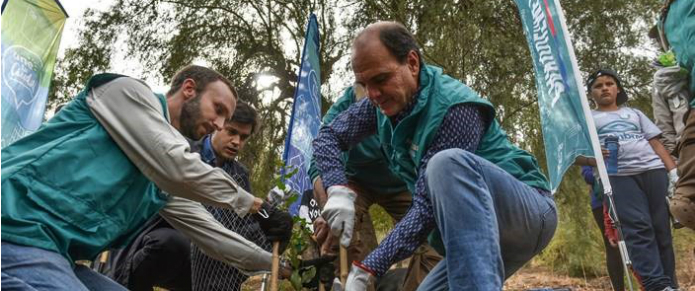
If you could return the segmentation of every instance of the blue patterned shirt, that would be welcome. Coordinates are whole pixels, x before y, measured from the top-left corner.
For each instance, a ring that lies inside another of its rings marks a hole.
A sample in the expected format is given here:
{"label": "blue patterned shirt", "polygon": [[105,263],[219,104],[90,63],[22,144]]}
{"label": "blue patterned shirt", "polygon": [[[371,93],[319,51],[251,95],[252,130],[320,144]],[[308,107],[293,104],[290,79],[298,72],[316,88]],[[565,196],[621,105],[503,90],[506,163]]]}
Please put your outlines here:
{"label": "blue patterned shirt", "polygon": [[[424,242],[429,234],[436,226],[431,202],[426,191],[424,175],[428,160],[439,151],[456,148],[474,152],[491,121],[475,104],[461,104],[450,107],[430,146],[421,160],[412,206],[404,217],[374,251],[367,256],[362,264],[380,276],[384,275],[391,265],[412,255],[416,248]],[[335,185],[347,185],[347,179],[344,172],[340,153],[364,138],[377,132],[376,108],[366,97],[342,113],[331,123],[322,127],[313,144],[314,154],[325,188]],[[414,107],[417,95],[410,104],[392,120],[394,125],[408,115]]]}

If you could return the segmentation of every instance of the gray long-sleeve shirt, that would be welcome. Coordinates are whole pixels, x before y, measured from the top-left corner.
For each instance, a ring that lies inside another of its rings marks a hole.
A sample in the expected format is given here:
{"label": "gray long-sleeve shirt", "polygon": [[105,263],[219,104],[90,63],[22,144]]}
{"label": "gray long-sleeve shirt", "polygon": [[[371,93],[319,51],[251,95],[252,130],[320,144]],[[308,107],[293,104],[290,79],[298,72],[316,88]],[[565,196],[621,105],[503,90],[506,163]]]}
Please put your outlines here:
{"label": "gray long-sleeve shirt", "polygon": [[661,140],[664,146],[670,153],[674,153],[679,140],[685,126],[684,118],[688,113],[690,109],[689,103],[692,99],[688,87],[688,76],[687,72],[683,72],[681,68],[676,65],[671,67],[664,67],[657,70],[654,75],[654,81],[652,85],[652,103],[655,122],[658,128],[662,131]]}
{"label": "gray long-sleeve shirt", "polygon": [[124,77],[115,80],[92,90],[87,99],[91,112],[128,157],[144,175],[170,196],[167,205],[159,212],[171,225],[183,233],[207,255],[216,259],[230,264],[241,270],[248,272],[270,270],[271,262],[271,254],[239,235],[227,229],[214,219],[201,203],[232,209],[240,216],[245,216],[253,204],[254,196],[239,187],[223,170],[212,167],[202,162],[198,154],[191,152],[188,141],[169,123],[168,111],[165,119],[165,110],[147,85],[138,80]]}

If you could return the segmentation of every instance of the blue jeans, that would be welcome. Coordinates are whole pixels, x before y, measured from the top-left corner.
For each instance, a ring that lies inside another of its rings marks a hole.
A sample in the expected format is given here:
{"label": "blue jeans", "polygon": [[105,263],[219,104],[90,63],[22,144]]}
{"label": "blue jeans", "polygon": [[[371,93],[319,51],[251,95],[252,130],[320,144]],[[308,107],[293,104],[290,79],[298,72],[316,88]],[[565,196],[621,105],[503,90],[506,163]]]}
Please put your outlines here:
{"label": "blue jeans", "polygon": [[2,290],[73,290],[77,291],[84,290],[122,291],[127,289],[103,275],[99,274],[84,266],[78,265],[73,268],[66,258],[55,252],[33,247],[18,245],[2,241],[1,248],[1,275]]}
{"label": "blue jeans", "polygon": [[428,191],[432,203],[436,222],[447,254],[427,276],[418,290],[502,290],[504,280],[510,276],[549,244],[557,225],[556,207],[553,198],[525,184],[490,162],[469,152],[458,149],[449,149],[438,153],[432,157],[427,165],[425,176]]}

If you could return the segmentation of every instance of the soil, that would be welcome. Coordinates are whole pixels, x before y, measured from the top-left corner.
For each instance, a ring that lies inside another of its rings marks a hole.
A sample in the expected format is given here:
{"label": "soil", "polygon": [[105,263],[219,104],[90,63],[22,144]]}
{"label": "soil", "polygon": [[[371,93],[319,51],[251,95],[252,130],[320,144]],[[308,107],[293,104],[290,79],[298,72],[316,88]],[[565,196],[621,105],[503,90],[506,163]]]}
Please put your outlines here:
{"label": "soil", "polygon": [[[526,266],[506,281],[504,290],[509,291],[523,291],[535,289],[550,288],[560,289],[565,288],[574,291],[587,291],[612,290],[608,276],[585,278],[570,277],[565,275],[555,273],[547,268],[534,266]],[[695,253],[691,256],[686,255],[678,258],[677,274],[681,289],[681,291],[695,291]],[[260,290],[261,276],[256,276],[249,279],[241,290]],[[281,290],[290,290],[288,285],[281,285]],[[635,285],[634,290],[636,291],[640,289]]]}

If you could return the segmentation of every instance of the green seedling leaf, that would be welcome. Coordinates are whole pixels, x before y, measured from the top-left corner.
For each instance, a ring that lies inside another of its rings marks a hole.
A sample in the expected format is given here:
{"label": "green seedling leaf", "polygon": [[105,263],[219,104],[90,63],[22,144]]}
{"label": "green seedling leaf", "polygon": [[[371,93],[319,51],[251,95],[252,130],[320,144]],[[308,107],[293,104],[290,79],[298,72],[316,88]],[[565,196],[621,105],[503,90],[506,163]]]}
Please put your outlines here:
{"label": "green seedling leaf", "polygon": [[297,269],[299,266],[301,262],[299,258],[296,256],[291,256],[290,258],[290,262],[293,267],[293,269]]}
{"label": "green seedling leaf", "polygon": [[293,176],[299,171],[299,167],[294,167],[290,172],[285,175],[288,177],[288,178]]}
{"label": "green seedling leaf", "polygon": [[276,186],[280,189],[284,191],[285,191],[286,186],[285,185],[281,180],[276,180],[275,182],[275,186]]}
{"label": "green seedling leaf", "polygon": [[278,159],[279,160],[275,160],[275,166],[278,167],[285,167],[285,163],[282,160]]}
{"label": "green seedling leaf", "polygon": [[302,274],[302,283],[309,283],[316,275],[316,268],[313,266],[309,268]]}
{"label": "green seedling leaf", "polygon": [[292,285],[295,290],[301,290],[302,286],[302,280],[299,273],[299,270],[296,270],[292,272],[290,279],[290,281]]}

